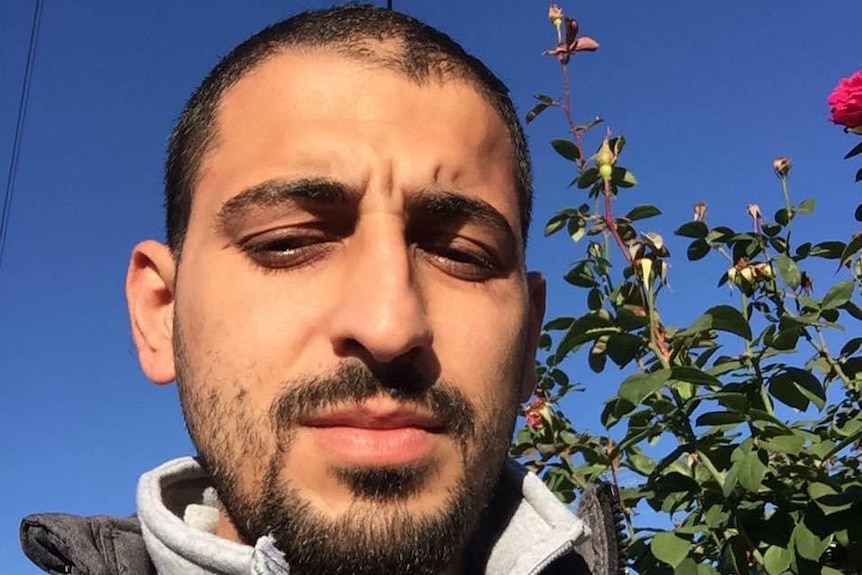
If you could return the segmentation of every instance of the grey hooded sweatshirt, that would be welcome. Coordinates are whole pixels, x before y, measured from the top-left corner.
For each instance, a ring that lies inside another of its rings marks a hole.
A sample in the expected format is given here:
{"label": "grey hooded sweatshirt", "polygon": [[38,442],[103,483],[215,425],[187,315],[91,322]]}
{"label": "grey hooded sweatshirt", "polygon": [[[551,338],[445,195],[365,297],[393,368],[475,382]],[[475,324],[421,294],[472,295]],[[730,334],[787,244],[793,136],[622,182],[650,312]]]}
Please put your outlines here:
{"label": "grey hooded sweatshirt", "polygon": [[[33,515],[24,519],[20,528],[23,551],[37,566],[52,574],[99,575],[289,575],[289,564],[268,535],[261,537],[253,547],[226,540],[213,534],[219,511],[218,500],[206,474],[194,459],[187,457],[168,462],[140,477],[137,496],[137,517],[123,519],[101,516],[88,518],[54,514]],[[500,486],[484,513],[466,551],[466,572],[490,575],[592,575],[584,557],[594,555],[589,543],[590,529],[551,493],[538,477],[511,461],[506,465]]]}

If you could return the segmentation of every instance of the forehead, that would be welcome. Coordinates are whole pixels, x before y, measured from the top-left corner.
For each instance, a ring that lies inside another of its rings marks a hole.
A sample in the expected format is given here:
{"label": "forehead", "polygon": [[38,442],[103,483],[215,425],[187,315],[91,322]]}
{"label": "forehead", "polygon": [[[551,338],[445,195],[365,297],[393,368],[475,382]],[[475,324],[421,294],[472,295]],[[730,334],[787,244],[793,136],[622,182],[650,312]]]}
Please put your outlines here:
{"label": "forehead", "polygon": [[513,148],[507,128],[498,112],[473,84],[461,78],[432,75],[420,82],[371,60],[350,58],[325,50],[304,51],[290,50],[268,57],[226,91],[217,110],[215,136],[199,170],[197,191],[226,200],[231,193],[269,178],[313,175],[335,177],[353,176],[367,178],[369,174],[361,174],[363,162],[387,162],[395,169],[409,165],[411,170],[442,181],[409,184],[454,186],[468,195],[493,186],[499,198],[482,198],[500,206],[515,228],[518,220]]}

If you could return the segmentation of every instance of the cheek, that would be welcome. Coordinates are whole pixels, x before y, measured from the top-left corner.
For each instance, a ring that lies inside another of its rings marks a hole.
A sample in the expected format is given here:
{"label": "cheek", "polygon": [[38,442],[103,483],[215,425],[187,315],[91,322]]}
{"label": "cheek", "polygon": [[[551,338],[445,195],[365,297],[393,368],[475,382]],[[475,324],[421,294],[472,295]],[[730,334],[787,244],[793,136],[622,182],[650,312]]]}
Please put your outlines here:
{"label": "cheek", "polygon": [[462,388],[465,394],[477,398],[488,395],[498,395],[500,402],[510,394],[501,392],[516,391],[519,387],[526,347],[526,313],[523,306],[513,302],[521,301],[514,294],[490,296],[485,292],[483,297],[470,297],[460,298],[450,295],[438,306],[430,308],[435,350],[441,364],[444,377]]}
{"label": "cheek", "polygon": [[[310,352],[325,311],[322,307],[327,298],[320,296],[326,291],[319,281],[305,282],[298,286],[288,278],[275,275],[269,276],[247,269],[247,264],[235,258],[226,258],[226,264],[212,266],[217,272],[197,274],[194,280],[185,281],[178,292],[177,313],[183,320],[190,359],[197,365],[210,366],[219,378],[232,376],[237,383],[248,390],[255,400],[269,396],[280,383],[314,367]],[[264,403],[258,403],[259,408],[269,407]]]}

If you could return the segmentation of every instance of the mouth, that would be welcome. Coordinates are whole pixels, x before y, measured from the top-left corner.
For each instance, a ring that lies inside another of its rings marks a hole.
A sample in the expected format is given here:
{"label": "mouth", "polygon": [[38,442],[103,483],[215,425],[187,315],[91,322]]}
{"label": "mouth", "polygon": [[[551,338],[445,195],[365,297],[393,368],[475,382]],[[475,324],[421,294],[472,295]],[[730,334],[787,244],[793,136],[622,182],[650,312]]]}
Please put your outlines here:
{"label": "mouth", "polygon": [[414,464],[431,458],[441,435],[447,434],[447,426],[431,412],[396,404],[364,403],[345,407],[315,415],[299,423],[318,448],[337,464],[352,466],[394,466]]}

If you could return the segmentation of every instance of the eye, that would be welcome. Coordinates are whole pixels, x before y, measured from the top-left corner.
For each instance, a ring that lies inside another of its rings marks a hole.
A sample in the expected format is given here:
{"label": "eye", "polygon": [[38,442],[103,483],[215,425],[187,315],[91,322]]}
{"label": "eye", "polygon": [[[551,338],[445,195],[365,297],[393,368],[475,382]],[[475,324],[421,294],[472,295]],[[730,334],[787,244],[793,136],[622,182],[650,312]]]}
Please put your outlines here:
{"label": "eye", "polygon": [[499,275],[502,267],[497,257],[488,249],[474,242],[461,238],[450,237],[419,245],[419,249],[423,252],[431,263],[449,275],[468,281],[483,281]]}
{"label": "eye", "polygon": [[302,233],[291,233],[282,231],[277,233],[266,232],[250,237],[241,244],[241,249],[249,258],[261,267],[271,270],[290,269],[312,264],[327,256],[336,246],[336,241],[321,233],[302,229]]}

